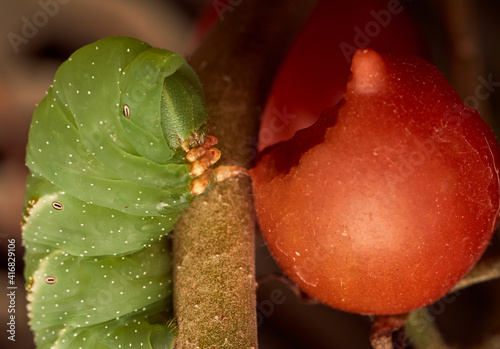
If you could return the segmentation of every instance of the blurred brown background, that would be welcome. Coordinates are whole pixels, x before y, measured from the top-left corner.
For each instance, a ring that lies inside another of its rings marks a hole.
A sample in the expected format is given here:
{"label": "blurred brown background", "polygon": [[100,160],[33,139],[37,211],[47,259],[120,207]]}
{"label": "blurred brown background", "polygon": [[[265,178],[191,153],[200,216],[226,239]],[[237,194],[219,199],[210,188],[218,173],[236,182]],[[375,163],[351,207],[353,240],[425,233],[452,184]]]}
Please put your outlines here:
{"label": "blurred brown background", "polygon": [[[0,255],[2,270],[0,277],[0,348],[33,348],[32,335],[27,325],[24,285],[20,224],[24,201],[24,184],[28,172],[24,165],[24,154],[30,120],[35,106],[43,98],[59,64],[78,48],[103,37],[115,35],[131,35],[154,45],[187,55],[193,48],[191,38],[194,25],[202,10],[216,2],[211,0],[109,0],[105,1],[91,0],[20,0],[2,2],[0,6],[0,108]],[[478,76],[490,76],[498,84],[486,100],[481,100],[480,111],[497,132],[496,120],[500,114],[500,65],[500,2],[496,0],[458,1],[429,1],[402,1],[414,14],[429,42],[434,62],[441,69],[463,98],[474,95]],[[307,305],[302,302],[285,286],[277,282],[269,282],[260,286],[258,292],[259,340],[261,349],[324,348],[359,349],[370,348],[368,338],[370,318],[339,312],[320,305]],[[449,342],[459,348],[485,348],[500,349],[500,281],[494,281],[464,290],[454,302],[437,304],[430,309]],[[16,239],[16,343],[7,339],[6,325],[8,321],[7,272],[7,239]],[[258,276],[278,271],[261,237],[256,236]],[[13,34],[21,35],[23,25],[28,21],[32,23],[36,17],[42,24],[26,36],[25,41],[12,44]],[[499,238],[497,233],[488,253],[498,253]],[[279,304],[270,302],[271,294],[278,289],[281,295]],[[48,11],[43,8],[42,3],[58,4]],[[490,340],[488,336],[496,337],[496,341]],[[48,15],[39,15],[44,10]]]}

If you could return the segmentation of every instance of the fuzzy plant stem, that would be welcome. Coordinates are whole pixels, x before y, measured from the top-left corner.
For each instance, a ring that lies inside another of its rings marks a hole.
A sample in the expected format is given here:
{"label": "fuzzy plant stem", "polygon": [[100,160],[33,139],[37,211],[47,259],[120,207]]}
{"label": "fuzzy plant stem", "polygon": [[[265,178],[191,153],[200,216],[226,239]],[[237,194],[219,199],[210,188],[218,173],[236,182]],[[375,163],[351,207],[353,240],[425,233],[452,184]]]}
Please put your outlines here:
{"label": "fuzzy plant stem", "polygon": [[[405,325],[406,334],[410,339],[410,343],[417,349],[450,349],[451,347],[446,344],[440,334],[439,330],[434,322],[434,318],[427,308],[422,308],[411,313]],[[446,297],[442,298],[444,302],[448,302],[448,297],[455,297],[453,293],[470,286],[483,282],[496,279],[500,277],[500,257],[499,255],[482,259],[463,279],[459,281]],[[487,348],[497,339],[493,337],[485,339]]]}
{"label": "fuzzy plant stem", "polygon": [[[174,307],[178,328],[177,348],[257,348],[254,242],[254,220],[250,178],[240,175],[216,184],[206,193],[196,199],[177,224],[174,235]],[[235,165],[249,169],[255,155],[259,118],[274,75],[291,42],[313,8],[315,1],[281,0],[277,1],[257,0],[229,1],[228,7],[223,10],[218,6],[219,18],[214,28],[189,61],[198,74],[203,85],[209,113],[209,132],[217,137],[222,155],[219,165]]]}
{"label": "fuzzy plant stem", "polygon": [[422,308],[411,313],[405,326],[405,330],[410,340],[409,341],[415,349],[452,349],[452,347],[448,346],[444,341],[439,330],[436,325],[433,318],[426,308]]}

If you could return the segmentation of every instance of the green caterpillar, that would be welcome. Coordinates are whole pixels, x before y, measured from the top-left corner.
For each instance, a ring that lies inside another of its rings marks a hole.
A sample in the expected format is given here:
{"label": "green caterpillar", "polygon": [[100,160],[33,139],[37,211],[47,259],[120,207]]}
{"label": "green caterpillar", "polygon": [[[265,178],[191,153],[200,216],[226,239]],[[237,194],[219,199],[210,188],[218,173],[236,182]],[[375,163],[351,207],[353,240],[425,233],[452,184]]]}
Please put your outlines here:
{"label": "green caterpillar", "polygon": [[165,237],[173,228],[181,213],[211,182],[211,167],[220,157],[215,137],[206,135],[207,114],[200,83],[194,72],[181,56],[165,50],[154,48],[143,42],[129,37],[114,37],[103,39],[77,50],[56,72],[53,84],[35,110],[30,128],[26,159],[30,172],[26,188],[26,205],[22,224],[30,323],[38,348],[155,348],[174,347],[175,329],[171,322],[171,257]]}

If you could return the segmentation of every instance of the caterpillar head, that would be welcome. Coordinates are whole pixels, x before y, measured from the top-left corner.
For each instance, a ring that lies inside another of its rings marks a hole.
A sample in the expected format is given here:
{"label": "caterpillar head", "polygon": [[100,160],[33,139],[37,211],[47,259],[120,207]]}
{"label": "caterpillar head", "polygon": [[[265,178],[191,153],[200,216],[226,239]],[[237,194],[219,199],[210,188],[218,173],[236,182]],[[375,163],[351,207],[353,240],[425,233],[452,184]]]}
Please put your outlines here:
{"label": "caterpillar head", "polygon": [[[200,82],[192,69],[181,56],[165,50],[154,48],[149,48],[136,56],[123,71],[119,81],[120,87],[120,100],[119,111],[122,115],[122,125],[130,140],[143,156],[153,159],[157,157],[153,144],[161,143],[163,137],[168,146],[173,152],[181,148],[186,151],[204,143],[205,127],[207,119],[207,114]],[[138,134],[149,136],[138,138]]]}

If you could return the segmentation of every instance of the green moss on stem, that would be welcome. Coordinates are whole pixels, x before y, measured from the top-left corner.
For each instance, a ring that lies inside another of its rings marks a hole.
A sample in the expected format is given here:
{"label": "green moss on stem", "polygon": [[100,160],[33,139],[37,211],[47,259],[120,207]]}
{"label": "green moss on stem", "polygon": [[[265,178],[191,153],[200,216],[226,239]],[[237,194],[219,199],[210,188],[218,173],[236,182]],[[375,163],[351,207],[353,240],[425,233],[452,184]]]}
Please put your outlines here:
{"label": "green moss on stem", "polygon": [[[217,184],[207,193],[197,198],[190,208],[186,210],[176,227],[174,237],[174,305],[179,332],[176,348],[257,348],[257,337],[254,256],[254,221],[250,178],[239,176]],[[221,165],[237,165],[248,169],[255,154],[259,116],[276,70],[289,45],[315,4],[314,0],[297,1],[287,0],[274,1],[256,0],[246,0],[225,11],[223,17],[189,62],[197,71],[204,88],[209,114],[209,129],[219,140],[219,148],[222,152]]]}

